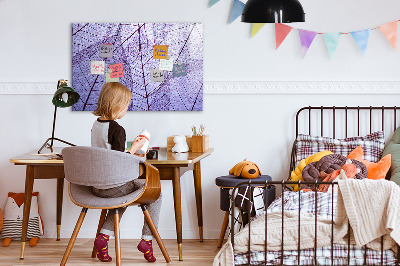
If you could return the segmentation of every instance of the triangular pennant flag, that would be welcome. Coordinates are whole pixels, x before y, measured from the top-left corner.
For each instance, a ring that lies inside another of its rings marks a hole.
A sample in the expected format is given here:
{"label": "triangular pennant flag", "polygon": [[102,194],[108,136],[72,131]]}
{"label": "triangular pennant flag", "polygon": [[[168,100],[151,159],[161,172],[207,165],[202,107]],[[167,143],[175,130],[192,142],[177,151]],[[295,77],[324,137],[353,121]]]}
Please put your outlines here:
{"label": "triangular pennant flag", "polygon": [[253,38],[266,23],[253,23],[252,26],[252,31],[251,38]]}
{"label": "triangular pennant flag", "polygon": [[278,49],[278,48],[290,32],[292,29],[293,28],[284,24],[279,23],[275,23],[276,41],[276,49]]}
{"label": "triangular pennant flag", "polygon": [[339,41],[340,38],[342,34],[338,33],[325,33],[323,35],[327,48],[331,58],[333,57],[335,51],[336,51]]}
{"label": "triangular pennant flag", "polygon": [[363,55],[365,54],[368,44],[369,37],[370,33],[370,29],[366,29],[366,30],[351,32],[351,33],[353,37],[360,49]]}
{"label": "triangular pennant flag", "polygon": [[210,7],[211,7],[215,4],[221,0],[210,0],[209,8]]}
{"label": "triangular pennant flag", "polygon": [[307,52],[315,37],[317,33],[317,32],[310,31],[299,29],[300,43],[301,41],[302,51],[302,57],[304,58]]}
{"label": "triangular pennant flag", "polygon": [[398,21],[392,21],[394,22],[387,23],[378,27],[383,34],[394,49],[396,50],[397,46],[397,37],[398,25]]}
{"label": "triangular pennant flag", "polygon": [[245,5],[244,3],[238,0],[233,0],[233,4],[231,13],[229,21],[229,23],[231,23],[235,20],[241,15]]}

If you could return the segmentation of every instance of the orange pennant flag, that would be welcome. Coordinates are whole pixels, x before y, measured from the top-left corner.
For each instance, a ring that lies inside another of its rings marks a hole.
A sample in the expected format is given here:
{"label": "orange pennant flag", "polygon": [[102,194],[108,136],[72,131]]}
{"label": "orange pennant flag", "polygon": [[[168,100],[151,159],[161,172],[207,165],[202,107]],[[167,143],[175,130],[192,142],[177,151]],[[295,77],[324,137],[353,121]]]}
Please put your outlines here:
{"label": "orange pennant flag", "polygon": [[278,48],[290,32],[292,29],[293,28],[284,24],[279,23],[275,23],[276,39],[276,49],[278,49]]}
{"label": "orange pennant flag", "polygon": [[392,21],[394,22],[387,23],[378,27],[383,34],[386,38],[395,51],[397,47],[397,37],[398,25],[398,21]]}

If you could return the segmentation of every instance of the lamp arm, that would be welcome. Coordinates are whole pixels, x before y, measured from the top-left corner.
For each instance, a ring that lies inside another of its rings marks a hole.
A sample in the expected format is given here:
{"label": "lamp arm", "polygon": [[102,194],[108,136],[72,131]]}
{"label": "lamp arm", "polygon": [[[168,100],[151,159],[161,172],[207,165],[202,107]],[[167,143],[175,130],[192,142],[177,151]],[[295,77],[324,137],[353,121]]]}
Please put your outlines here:
{"label": "lamp arm", "polygon": [[53,125],[52,130],[51,141],[50,148],[54,147],[53,146],[53,142],[55,133],[56,117],[57,111],[57,107],[56,105],[54,110]]}
{"label": "lamp arm", "polygon": [[[56,115],[57,111],[57,107],[56,105],[54,111],[53,124],[52,131],[51,142],[50,146],[49,146],[52,151],[54,136],[55,131]],[[56,89],[57,91],[61,83],[61,80],[58,80]]]}

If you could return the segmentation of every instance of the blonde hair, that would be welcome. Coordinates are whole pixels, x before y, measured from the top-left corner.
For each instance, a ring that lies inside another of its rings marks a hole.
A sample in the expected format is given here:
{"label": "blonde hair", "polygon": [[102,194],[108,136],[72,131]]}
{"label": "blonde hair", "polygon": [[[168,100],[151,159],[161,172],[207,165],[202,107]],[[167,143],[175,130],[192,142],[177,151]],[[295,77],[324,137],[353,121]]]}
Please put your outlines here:
{"label": "blonde hair", "polygon": [[98,99],[97,109],[92,113],[97,116],[102,116],[107,118],[113,120],[117,119],[119,114],[123,109],[131,100],[133,96],[132,92],[128,88],[122,84],[118,82],[108,82],[103,86]]}

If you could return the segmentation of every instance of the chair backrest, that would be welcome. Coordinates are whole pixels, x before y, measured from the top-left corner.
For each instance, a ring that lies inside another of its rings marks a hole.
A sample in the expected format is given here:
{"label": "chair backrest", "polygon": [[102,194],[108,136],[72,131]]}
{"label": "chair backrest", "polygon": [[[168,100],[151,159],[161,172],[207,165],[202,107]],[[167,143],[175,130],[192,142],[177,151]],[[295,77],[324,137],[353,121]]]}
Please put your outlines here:
{"label": "chair backrest", "polygon": [[72,183],[80,185],[101,187],[104,186],[116,186],[120,185],[139,177],[139,163],[144,161],[144,158],[143,158],[126,153],[102,148],[92,147],[75,146],[62,149],[62,153],[64,164],[65,179]]}

